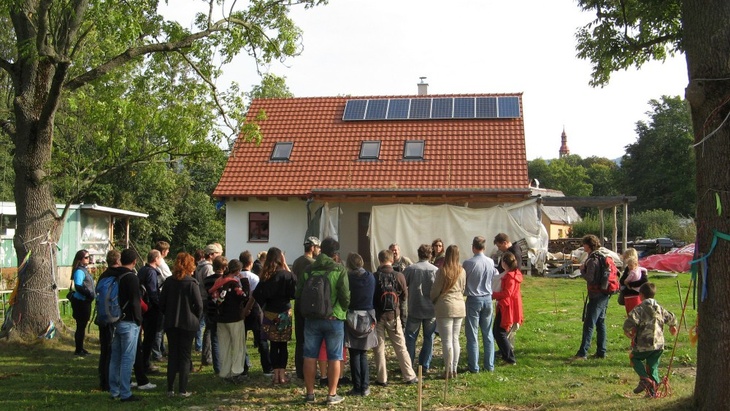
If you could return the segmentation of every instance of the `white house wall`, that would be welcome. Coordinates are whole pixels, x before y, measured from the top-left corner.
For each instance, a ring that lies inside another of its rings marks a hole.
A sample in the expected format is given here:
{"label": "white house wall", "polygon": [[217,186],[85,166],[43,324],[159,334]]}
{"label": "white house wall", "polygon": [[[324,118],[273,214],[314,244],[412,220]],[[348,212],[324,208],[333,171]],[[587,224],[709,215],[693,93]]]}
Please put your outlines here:
{"label": "white house wall", "polygon": [[[274,246],[283,250],[287,258],[288,263],[292,262],[303,253],[303,241],[307,228],[307,219],[306,202],[298,199],[291,199],[287,201],[272,199],[267,201],[257,200],[241,201],[229,200],[226,204],[226,245],[224,253],[228,259],[238,259],[240,253],[245,250],[249,250],[255,257],[258,252],[265,251]],[[269,240],[265,242],[250,242],[248,238],[249,212],[269,212]]]}

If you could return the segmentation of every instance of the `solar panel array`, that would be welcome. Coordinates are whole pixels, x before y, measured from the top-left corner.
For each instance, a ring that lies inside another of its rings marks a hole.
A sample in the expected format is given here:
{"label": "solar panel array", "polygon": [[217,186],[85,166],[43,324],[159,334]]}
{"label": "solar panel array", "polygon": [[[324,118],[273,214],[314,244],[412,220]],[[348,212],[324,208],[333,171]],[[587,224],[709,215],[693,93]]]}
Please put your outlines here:
{"label": "solar panel array", "polygon": [[347,100],[343,120],[347,121],[368,120],[445,119],[520,118],[520,102],[518,96],[504,96],[500,97],[410,98]]}

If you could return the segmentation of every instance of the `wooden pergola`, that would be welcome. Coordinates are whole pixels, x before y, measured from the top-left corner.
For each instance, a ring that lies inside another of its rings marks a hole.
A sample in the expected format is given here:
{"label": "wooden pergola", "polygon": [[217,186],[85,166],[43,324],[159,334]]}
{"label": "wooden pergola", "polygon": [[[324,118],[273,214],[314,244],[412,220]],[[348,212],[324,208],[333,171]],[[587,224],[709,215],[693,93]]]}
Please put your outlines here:
{"label": "wooden pergola", "polygon": [[583,197],[567,196],[563,197],[545,196],[546,197],[538,196],[538,202],[546,206],[583,207],[598,208],[599,212],[600,226],[600,237],[602,242],[605,237],[605,231],[604,210],[608,208],[613,208],[613,225],[612,242],[618,253],[617,240],[617,210],[619,206],[623,206],[623,226],[622,243],[625,247],[628,241],[628,203],[636,200],[637,196],[611,196]]}

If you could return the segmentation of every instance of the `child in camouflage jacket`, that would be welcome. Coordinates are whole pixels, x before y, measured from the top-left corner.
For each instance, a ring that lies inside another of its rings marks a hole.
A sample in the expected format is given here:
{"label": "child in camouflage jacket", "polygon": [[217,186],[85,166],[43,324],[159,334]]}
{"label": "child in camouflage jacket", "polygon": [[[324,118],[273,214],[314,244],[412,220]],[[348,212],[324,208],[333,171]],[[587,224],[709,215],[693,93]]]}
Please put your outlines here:
{"label": "child in camouflage jacket", "polygon": [[643,301],[630,312],[624,323],[623,328],[625,335],[633,340],[633,347],[630,357],[633,368],[640,377],[639,385],[634,389],[634,393],[647,392],[647,396],[656,396],[656,385],[660,382],[658,369],[660,360],[664,347],[664,335],[663,328],[665,324],[670,326],[670,332],[675,336],[677,332],[677,322],[674,314],[660,306],[654,298],[657,289],[653,283],[646,283],[641,286],[639,292]]}

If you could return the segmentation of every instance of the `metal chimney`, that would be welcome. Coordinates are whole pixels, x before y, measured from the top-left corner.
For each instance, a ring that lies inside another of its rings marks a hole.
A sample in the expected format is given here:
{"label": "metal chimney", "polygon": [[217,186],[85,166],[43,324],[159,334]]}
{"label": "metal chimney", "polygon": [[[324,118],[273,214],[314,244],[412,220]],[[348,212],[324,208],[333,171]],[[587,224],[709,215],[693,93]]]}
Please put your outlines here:
{"label": "metal chimney", "polygon": [[418,88],[418,95],[427,95],[428,93],[428,85],[425,81],[427,77],[419,77],[421,82],[417,84]]}

